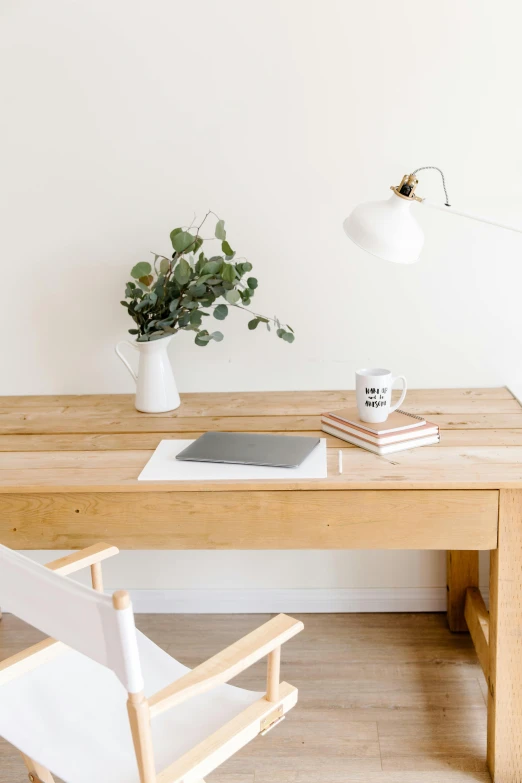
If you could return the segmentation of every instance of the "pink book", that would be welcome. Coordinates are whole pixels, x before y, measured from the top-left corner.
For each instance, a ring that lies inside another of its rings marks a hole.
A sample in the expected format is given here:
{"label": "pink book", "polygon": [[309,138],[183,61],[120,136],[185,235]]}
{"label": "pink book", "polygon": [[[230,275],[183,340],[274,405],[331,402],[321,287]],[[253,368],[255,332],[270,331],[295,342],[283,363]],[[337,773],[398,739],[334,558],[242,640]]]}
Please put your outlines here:
{"label": "pink book", "polygon": [[341,433],[346,433],[365,441],[379,446],[413,440],[439,434],[439,430],[438,426],[427,422],[418,427],[403,430],[386,435],[375,435],[360,427],[353,425],[345,424],[334,417],[330,415],[324,415],[320,418],[322,423]]}
{"label": "pink book", "polygon": [[423,417],[408,413],[398,410],[390,414],[385,422],[375,423],[364,422],[359,418],[357,407],[322,414],[327,417],[342,424],[350,425],[378,437],[388,434],[409,430],[425,425],[426,421]]}

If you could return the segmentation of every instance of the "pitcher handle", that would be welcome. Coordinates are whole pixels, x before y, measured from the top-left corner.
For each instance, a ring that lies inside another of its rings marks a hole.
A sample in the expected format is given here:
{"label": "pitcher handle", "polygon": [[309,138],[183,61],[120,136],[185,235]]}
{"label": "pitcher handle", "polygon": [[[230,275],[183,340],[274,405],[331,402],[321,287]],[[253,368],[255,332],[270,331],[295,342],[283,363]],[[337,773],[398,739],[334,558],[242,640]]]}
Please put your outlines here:
{"label": "pitcher handle", "polygon": [[122,345],[129,345],[136,350],[138,350],[133,342],[129,340],[121,340],[115,347],[115,351],[118,356],[124,364],[133,378],[136,383],[138,379],[137,374],[136,374],[128,361],[121,352],[120,347]]}

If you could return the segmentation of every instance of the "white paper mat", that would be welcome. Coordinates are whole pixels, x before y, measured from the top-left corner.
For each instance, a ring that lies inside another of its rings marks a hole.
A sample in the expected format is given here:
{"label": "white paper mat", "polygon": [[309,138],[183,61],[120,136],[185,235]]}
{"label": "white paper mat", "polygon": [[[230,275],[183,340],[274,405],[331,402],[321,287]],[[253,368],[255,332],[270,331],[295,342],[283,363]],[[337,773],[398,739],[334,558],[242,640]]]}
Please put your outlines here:
{"label": "white paper mat", "polygon": [[291,479],[327,478],[327,462],[326,439],[321,438],[320,442],[297,468],[288,468],[185,461],[176,460],[175,456],[194,441],[192,440],[162,440],[139,476],[137,480],[162,481],[195,481],[271,479]]}

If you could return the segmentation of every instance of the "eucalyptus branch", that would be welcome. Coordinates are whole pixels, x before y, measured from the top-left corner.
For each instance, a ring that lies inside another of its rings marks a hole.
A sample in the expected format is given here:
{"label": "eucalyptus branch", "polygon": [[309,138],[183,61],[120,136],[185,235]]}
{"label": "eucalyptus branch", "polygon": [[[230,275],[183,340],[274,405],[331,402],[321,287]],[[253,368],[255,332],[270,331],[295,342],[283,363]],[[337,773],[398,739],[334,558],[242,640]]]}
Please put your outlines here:
{"label": "eucalyptus branch", "polygon": [[[140,341],[148,341],[171,335],[183,330],[196,332],[195,341],[198,346],[206,346],[211,340],[220,341],[224,338],[220,331],[210,332],[202,328],[202,318],[211,315],[207,310],[211,310],[216,320],[224,320],[229,314],[229,306],[249,312],[254,318],[247,324],[250,330],[255,329],[259,323],[265,323],[270,331],[270,323],[277,325],[277,336],[290,343],[295,339],[290,326],[282,327],[278,317],[268,318],[257,313],[238,301],[249,304],[258,286],[257,278],[248,276],[252,269],[252,264],[242,257],[237,257],[227,238],[224,221],[209,209],[198,226],[194,228],[195,216],[188,228],[175,228],[170,235],[174,251],[171,258],[155,252],[153,266],[147,262],[141,262],[135,265],[131,271],[132,281],[128,282],[125,291],[125,298],[122,302],[137,327],[129,330]],[[222,255],[213,255],[209,261],[203,250],[195,261],[194,255],[209,239],[216,239],[221,242]],[[217,219],[214,238],[203,238],[198,234],[211,214]]]}
{"label": "eucalyptus branch", "polygon": [[231,306],[249,313],[259,319],[277,324],[280,324],[279,319],[270,317],[264,316],[255,312],[248,308],[238,304],[233,304]]}

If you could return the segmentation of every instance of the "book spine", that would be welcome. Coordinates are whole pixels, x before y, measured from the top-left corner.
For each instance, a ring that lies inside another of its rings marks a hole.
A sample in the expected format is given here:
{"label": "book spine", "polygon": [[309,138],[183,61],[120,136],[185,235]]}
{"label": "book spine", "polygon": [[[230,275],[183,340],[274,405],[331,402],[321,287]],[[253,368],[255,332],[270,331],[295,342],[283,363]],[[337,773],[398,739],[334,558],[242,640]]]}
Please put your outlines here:
{"label": "book spine", "polygon": [[381,449],[377,446],[369,442],[364,440],[340,431],[323,423],[321,427],[322,431],[323,431],[353,445],[358,446],[379,455],[381,453]]}
{"label": "book spine", "polygon": [[340,439],[378,455],[383,456],[397,452],[427,445],[434,445],[440,442],[440,435],[436,434],[422,438],[402,442],[380,447],[362,439],[339,431],[323,423],[322,430]]}
{"label": "book spine", "polygon": [[323,415],[320,421],[327,425],[369,442],[373,443],[377,446],[383,446],[432,435],[438,434],[439,430],[438,425],[432,425],[427,422],[418,428],[408,429],[404,431],[389,435],[375,436],[362,428],[350,425],[345,425],[338,421],[330,418],[329,416]]}
{"label": "book spine", "polygon": [[377,430],[373,428],[368,424],[360,421],[352,421],[339,416],[334,412],[328,412],[321,415],[337,423],[359,429],[378,438],[400,432],[405,432],[423,426],[426,422],[424,418],[413,414],[408,414],[408,418],[415,419],[410,423],[389,429],[381,429]]}

